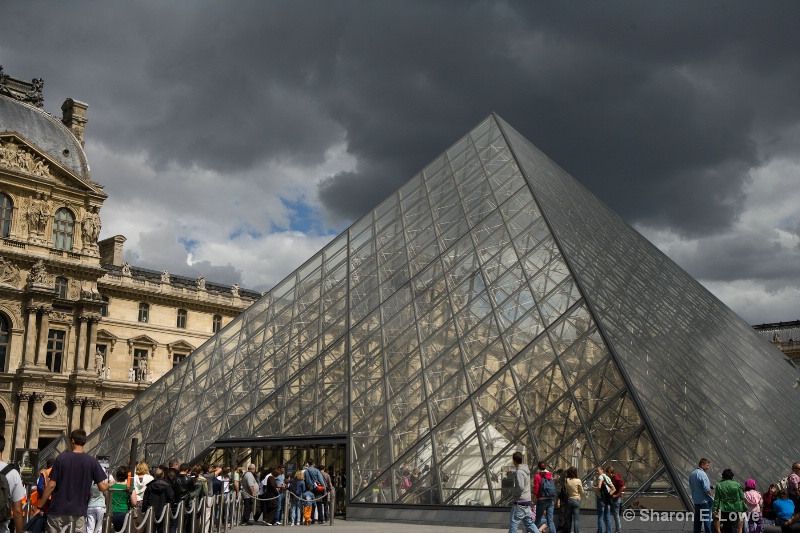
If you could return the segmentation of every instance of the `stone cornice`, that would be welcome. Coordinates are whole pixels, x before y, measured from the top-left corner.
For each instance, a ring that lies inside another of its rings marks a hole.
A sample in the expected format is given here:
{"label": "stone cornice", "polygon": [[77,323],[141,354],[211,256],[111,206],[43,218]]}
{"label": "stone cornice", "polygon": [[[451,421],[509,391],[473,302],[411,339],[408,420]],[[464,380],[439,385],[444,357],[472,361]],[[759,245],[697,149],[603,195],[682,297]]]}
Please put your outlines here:
{"label": "stone cornice", "polygon": [[162,292],[158,289],[139,284],[122,285],[110,280],[108,275],[97,280],[98,289],[101,294],[120,297],[133,301],[144,300],[150,303],[157,303],[175,307],[180,307],[195,310],[204,310],[210,312],[227,312],[229,316],[234,316],[239,314],[250,306],[256,300],[238,299],[235,304],[232,297],[210,295],[206,298],[201,299],[196,295],[202,291],[188,292],[180,292],[176,291]]}

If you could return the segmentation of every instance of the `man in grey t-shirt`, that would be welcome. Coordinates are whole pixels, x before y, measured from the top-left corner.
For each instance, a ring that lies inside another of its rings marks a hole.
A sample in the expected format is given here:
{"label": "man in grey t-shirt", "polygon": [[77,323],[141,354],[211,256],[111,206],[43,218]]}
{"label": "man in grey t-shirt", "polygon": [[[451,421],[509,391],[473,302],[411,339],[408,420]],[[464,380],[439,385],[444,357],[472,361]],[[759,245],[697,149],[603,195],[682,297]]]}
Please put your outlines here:
{"label": "man in grey t-shirt", "polygon": [[254,523],[252,518],[253,504],[255,501],[259,491],[259,487],[254,474],[256,468],[254,464],[249,464],[247,472],[244,475],[242,480],[243,490],[243,506],[242,525],[251,525]]}

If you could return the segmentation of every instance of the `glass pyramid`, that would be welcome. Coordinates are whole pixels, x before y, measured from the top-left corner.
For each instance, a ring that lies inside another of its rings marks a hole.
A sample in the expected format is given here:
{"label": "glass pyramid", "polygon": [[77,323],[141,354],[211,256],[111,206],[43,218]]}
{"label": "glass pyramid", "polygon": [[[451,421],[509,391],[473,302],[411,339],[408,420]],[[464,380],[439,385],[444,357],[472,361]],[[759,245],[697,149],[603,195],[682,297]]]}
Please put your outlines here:
{"label": "glass pyramid", "polygon": [[[800,432],[791,422],[799,404],[793,386],[796,376],[779,353],[743,321],[502,120],[493,114],[367,215],[353,225],[89,437],[87,452],[112,456],[112,464],[124,463],[132,437],[138,438],[151,463],[174,457],[190,461],[203,457],[220,442],[267,437],[346,436],[349,444],[349,503],[463,506],[507,504],[509,496],[505,479],[512,452],[521,450],[530,464],[543,460],[557,468],[573,464],[587,477],[596,464],[611,464],[626,478],[630,498],[641,492],[663,492],[690,504],[686,478],[702,455],[711,458],[716,469],[733,468],[739,478],[755,477],[765,484],[784,475]],[[420,491],[406,492],[397,483],[404,470],[420,469]]]}

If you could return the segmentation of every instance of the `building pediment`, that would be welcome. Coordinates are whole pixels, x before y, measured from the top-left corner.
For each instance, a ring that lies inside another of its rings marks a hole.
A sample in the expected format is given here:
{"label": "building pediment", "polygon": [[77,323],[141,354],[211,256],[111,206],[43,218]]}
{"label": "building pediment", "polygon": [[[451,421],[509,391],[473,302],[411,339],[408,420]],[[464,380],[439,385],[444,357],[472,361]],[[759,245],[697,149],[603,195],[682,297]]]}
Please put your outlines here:
{"label": "building pediment", "polygon": [[135,345],[143,345],[148,346],[154,349],[158,346],[158,342],[150,337],[146,335],[142,335],[128,339],[127,344],[131,347]]}
{"label": "building pediment", "polygon": [[62,165],[54,158],[47,153],[41,150],[22,136],[15,132],[5,132],[0,135],[0,171],[9,171],[25,175],[52,185],[68,187],[95,194],[106,196],[100,185],[77,175]]}
{"label": "building pediment", "polygon": [[175,351],[183,353],[190,353],[194,351],[195,347],[183,340],[178,341],[174,342],[167,345],[168,351],[170,355]]}

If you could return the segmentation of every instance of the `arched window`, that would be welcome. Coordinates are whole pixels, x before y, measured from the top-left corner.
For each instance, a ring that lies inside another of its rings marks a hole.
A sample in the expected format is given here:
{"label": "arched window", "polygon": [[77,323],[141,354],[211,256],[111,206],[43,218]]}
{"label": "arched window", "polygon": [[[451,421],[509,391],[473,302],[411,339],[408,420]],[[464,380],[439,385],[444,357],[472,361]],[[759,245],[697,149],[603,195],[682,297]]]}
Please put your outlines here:
{"label": "arched window", "polygon": [[55,214],[53,226],[53,247],[60,250],[71,251],[73,238],[74,226],[74,216],[71,211],[65,208],[60,208]]}
{"label": "arched window", "polygon": [[212,331],[213,333],[217,333],[221,330],[222,326],[222,317],[219,315],[215,315],[213,316],[212,327]]}
{"label": "arched window", "polygon": [[11,199],[6,195],[0,192],[0,237],[7,238],[10,233],[11,221],[13,206]]}
{"label": "arched window", "polygon": [[0,372],[5,372],[7,371],[6,367],[9,341],[9,327],[7,319],[2,315],[0,315]]}

